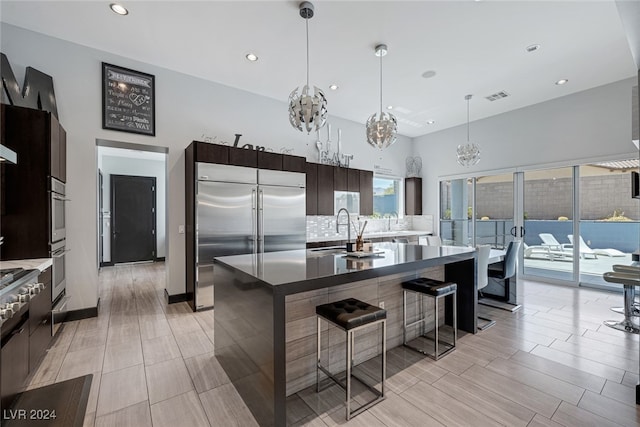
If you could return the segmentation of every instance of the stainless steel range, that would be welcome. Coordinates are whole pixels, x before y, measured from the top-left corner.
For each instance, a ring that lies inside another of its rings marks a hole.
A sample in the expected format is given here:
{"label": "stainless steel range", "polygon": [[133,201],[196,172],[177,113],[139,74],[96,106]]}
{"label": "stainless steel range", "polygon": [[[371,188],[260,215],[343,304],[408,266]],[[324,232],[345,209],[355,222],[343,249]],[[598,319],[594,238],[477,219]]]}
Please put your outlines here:
{"label": "stainless steel range", "polygon": [[30,270],[25,270],[21,268],[8,269],[0,270],[0,326],[8,320],[21,311],[23,307],[27,305],[32,297],[38,294],[45,288],[44,284],[38,282],[38,278],[40,271],[36,269]]}

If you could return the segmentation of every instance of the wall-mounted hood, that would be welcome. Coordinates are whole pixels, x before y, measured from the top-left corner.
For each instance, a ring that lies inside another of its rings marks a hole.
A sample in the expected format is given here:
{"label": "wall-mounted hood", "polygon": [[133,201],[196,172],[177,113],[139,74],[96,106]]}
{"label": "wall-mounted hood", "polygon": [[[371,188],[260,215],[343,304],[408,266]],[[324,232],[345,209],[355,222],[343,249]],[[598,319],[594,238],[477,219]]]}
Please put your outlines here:
{"label": "wall-mounted hood", "polygon": [[17,153],[5,146],[1,144],[0,145],[0,162],[7,162],[12,164],[16,164],[17,162]]}

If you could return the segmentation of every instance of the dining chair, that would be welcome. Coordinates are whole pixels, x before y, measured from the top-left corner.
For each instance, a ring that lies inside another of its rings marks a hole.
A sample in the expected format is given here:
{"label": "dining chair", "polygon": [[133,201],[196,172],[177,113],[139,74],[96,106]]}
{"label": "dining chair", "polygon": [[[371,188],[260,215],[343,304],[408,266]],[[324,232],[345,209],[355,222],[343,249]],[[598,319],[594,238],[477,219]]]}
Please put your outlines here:
{"label": "dining chair", "polygon": [[[491,245],[476,245],[477,255],[477,289],[481,296],[482,294],[482,289],[488,285],[488,263],[491,249]],[[483,330],[487,329],[496,324],[496,321],[485,317],[477,316],[477,318],[488,322],[483,325],[478,324],[478,329]]]}
{"label": "dining chair", "polygon": [[504,300],[508,301],[510,292],[509,287],[509,280],[516,275],[518,253],[520,248],[521,242],[519,241],[511,241],[508,246],[504,258],[504,260],[498,263],[491,264],[488,269],[488,276],[494,278],[504,281],[505,292],[504,295]]}

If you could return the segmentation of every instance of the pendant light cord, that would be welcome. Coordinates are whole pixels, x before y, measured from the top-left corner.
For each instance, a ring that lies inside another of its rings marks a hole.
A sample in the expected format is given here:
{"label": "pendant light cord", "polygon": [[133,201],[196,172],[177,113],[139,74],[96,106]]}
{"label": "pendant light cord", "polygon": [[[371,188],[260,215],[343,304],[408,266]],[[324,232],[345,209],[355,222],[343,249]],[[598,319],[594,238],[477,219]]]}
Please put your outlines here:
{"label": "pendant light cord", "polygon": [[307,51],[306,57],[307,77],[306,82],[307,88],[309,85],[309,36],[308,23],[309,19],[305,17],[306,29],[306,53]]}
{"label": "pendant light cord", "polygon": [[469,121],[470,120],[469,117],[470,117],[469,112],[469,106],[470,100],[471,99],[467,98],[467,142],[471,141],[470,140],[470,135],[469,126],[470,128]]}
{"label": "pendant light cord", "polygon": [[380,56],[380,118],[382,118],[382,114],[383,110],[382,108],[383,102],[383,68],[382,59],[383,55],[381,53]]}

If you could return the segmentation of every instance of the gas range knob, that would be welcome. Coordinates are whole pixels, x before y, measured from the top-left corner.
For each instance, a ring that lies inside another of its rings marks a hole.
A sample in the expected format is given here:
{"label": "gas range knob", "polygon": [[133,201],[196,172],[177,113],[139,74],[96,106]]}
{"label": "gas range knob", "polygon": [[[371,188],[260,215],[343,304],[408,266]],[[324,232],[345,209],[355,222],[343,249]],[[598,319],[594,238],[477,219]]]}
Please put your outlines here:
{"label": "gas range knob", "polygon": [[9,319],[12,317],[13,317],[14,312],[11,308],[5,307],[4,309],[0,310],[0,316],[4,319]]}
{"label": "gas range knob", "polygon": [[36,287],[41,291],[45,289],[45,284],[43,283],[38,283],[37,282]]}
{"label": "gas range knob", "polygon": [[18,296],[18,300],[20,303],[24,303],[29,302],[30,298],[30,294],[28,293],[24,294],[19,294]]}

